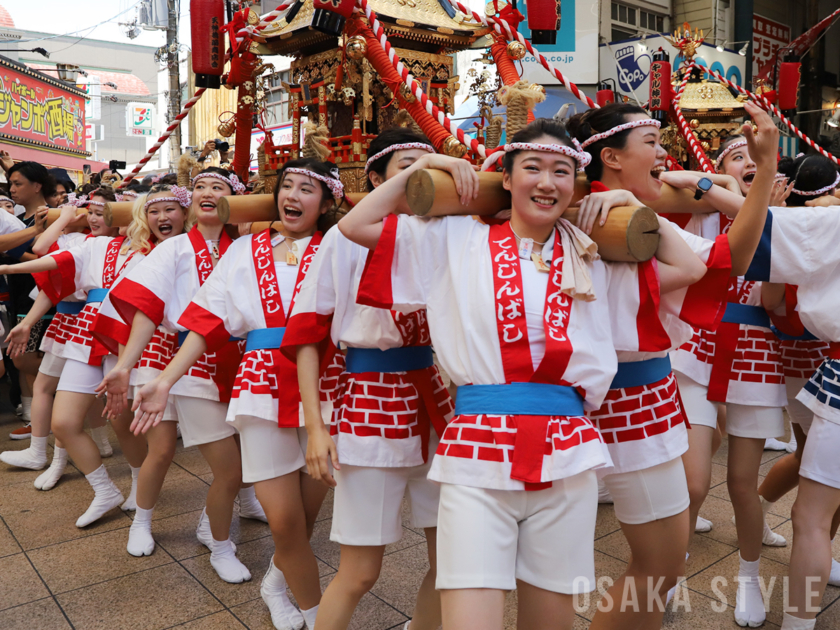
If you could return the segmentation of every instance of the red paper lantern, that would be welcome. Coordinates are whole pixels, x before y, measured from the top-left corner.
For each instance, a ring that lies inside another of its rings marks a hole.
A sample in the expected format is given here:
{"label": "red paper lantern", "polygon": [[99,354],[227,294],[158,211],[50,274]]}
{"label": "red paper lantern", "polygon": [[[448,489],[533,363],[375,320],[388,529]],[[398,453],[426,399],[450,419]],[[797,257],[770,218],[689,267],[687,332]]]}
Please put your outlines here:
{"label": "red paper lantern", "polygon": [[190,7],[192,64],[195,75],[195,83],[197,87],[219,89],[221,84],[221,77],[224,67],[224,37],[222,30],[225,23],[224,16],[224,0],[191,0]]}
{"label": "red paper lantern", "polygon": [[779,108],[783,111],[795,111],[797,106],[797,101],[801,69],[801,63],[797,62],[783,62],[780,68],[777,89]]}
{"label": "red paper lantern", "polygon": [[673,91],[671,83],[672,68],[667,53],[661,49],[654,52],[649,78],[649,106],[652,118],[661,122],[665,123],[673,98]]}
{"label": "red paper lantern", "polygon": [[340,36],[342,32],[347,18],[351,16],[355,5],[355,0],[314,0],[313,4],[314,10],[311,26],[316,30],[332,36]]}
{"label": "red paper lantern", "polygon": [[560,29],[561,21],[561,0],[530,0],[527,4],[527,17],[528,27],[531,31],[531,40],[534,45],[556,45],[556,32]]}

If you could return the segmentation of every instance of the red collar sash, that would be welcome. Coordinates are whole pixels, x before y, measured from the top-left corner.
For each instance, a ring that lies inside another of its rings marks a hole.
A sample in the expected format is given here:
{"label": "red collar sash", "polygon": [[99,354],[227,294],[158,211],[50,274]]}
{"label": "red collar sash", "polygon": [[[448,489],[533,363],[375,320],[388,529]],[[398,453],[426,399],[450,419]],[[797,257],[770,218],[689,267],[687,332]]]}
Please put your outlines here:
{"label": "red collar sash", "polygon": [[123,263],[119,270],[115,269],[120,254],[120,250],[126,238],[127,237],[121,236],[112,239],[108,244],[106,251],[102,277],[102,288],[107,289],[111,288],[116,280],[123,271],[128,263],[136,253],[136,251],[131,252]]}
{"label": "red collar sash", "polygon": [[[214,269],[211,256],[205,239],[199,230],[198,226],[194,226],[188,233],[188,237],[194,249],[196,258],[196,263],[199,279],[199,285],[202,286]],[[230,236],[223,230],[221,234],[219,245],[219,250],[220,256],[223,256],[232,242]]]}

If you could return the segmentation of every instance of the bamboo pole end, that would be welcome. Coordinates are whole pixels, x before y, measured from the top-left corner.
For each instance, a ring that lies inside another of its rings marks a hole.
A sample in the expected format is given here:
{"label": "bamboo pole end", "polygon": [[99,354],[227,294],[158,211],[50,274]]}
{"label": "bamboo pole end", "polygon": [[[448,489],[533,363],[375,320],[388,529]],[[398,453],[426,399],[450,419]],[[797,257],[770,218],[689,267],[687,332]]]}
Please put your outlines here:
{"label": "bamboo pole end", "polygon": [[627,225],[626,238],[628,253],[634,259],[640,262],[650,260],[654,255],[659,245],[660,238],[658,217],[650,207],[640,206],[634,210]]}
{"label": "bamboo pole end", "polygon": [[430,173],[424,169],[413,172],[410,176],[406,185],[406,201],[408,206],[412,213],[418,216],[426,216],[430,210],[433,204],[435,196],[435,186],[434,181]]}

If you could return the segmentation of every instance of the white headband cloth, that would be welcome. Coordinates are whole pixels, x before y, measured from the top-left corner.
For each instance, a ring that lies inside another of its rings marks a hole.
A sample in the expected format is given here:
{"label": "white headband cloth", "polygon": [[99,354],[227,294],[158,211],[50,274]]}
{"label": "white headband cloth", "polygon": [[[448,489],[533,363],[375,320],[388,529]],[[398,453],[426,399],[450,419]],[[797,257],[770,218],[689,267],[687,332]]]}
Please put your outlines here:
{"label": "white headband cloth", "polygon": [[715,163],[718,171],[722,168],[724,158],[731,152],[739,148],[747,146],[747,140],[739,140],[729,145],[719,153]]}
{"label": "white headband cloth", "polygon": [[191,180],[191,186],[194,187],[197,181],[201,179],[208,178],[217,179],[229,185],[235,194],[242,194],[246,191],[246,187],[239,179],[235,173],[231,173],[229,177],[227,177],[219,173],[211,172],[200,173]]}
{"label": "white headband cloth", "polygon": [[[327,185],[336,201],[343,199],[344,187],[341,181],[336,177],[327,177],[303,168],[291,167],[283,170],[284,177],[288,173],[299,174],[307,176],[322,182]],[[334,169],[337,176],[338,170]]]}
{"label": "white headband cloth", "polygon": [[594,135],[584,140],[581,146],[585,149],[585,148],[594,143],[626,130],[644,126],[655,126],[658,130],[661,126],[660,121],[648,118],[622,124],[600,133]]}
{"label": "white headband cloth", "polygon": [[91,200],[88,203],[89,207],[90,206],[104,207],[105,203],[106,202]]}
{"label": "white headband cloth", "polygon": [[15,202],[9,197],[4,195],[0,195],[0,201],[7,201],[13,203]]}
{"label": "white headband cloth", "polygon": [[575,148],[564,145],[554,143],[550,144],[542,144],[517,142],[504,145],[502,148],[498,149],[486,159],[482,166],[481,170],[486,171],[495,168],[498,162],[503,158],[504,154],[514,151],[534,151],[556,153],[568,156],[572,158],[576,161],[578,170],[584,169],[591,161],[591,155],[583,150],[580,143],[576,139],[572,138]]}
{"label": "white headband cloth", "polygon": [[[155,203],[162,202],[169,202],[174,201],[184,208],[189,208],[191,204],[192,194],[187,188],[176,186],[172,186],[167,192],[171,193],[171,195],[162,197],[148,198],[147,199],[144,205],[144,210],[148,210],[149,206]],[[154,195],[158,193],[150,193]]]}
{"label": "white headband cloth", "polygon": [[801,191],[795,188],[791,188],[791,192],[801,196],[812,197],[820,196],[825,194],[836,188],[840,185],[840,173],[839,171],[833,183],[814,191]]}
{"label": "white headband cloth", "polygon": [[411,142],[409,143],[395,144],[388,147],[368,158],[365,167],[365,173],[367,174],[373,162],[393,152],[403,150],[417,149],[424,150],[430,153],[435,153],[434,148],[428,144],[420,142]]}

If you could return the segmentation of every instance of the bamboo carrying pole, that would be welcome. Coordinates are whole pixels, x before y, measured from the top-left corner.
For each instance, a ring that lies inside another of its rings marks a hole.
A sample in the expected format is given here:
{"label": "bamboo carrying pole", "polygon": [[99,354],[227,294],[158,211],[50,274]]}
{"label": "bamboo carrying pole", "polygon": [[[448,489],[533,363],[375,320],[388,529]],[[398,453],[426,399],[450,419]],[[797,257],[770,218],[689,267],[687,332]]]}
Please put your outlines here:
{"label": "bamboo carrying pole", "polygon": [[124,202],[106,202],[104,208],[104,216],[105,222],[108,227],[125,227],[131,224],[132,218],[132,209],[135,201],[126,201]]}
{"label": "bamboo carrying pole", "polygon": [[[460,205],[459,196],[455,190],[454,181],[447,172],[433,169],[424,169],[413,172],[406,186],[406,197],[408,206],[413,213],[419,216],[432,216],[452,214],[451,207]],[[510,208],[510,193],[502,187],[502,173],[488,172],[479,172],[479,195],[469,206],[470,213],[482,216],[493,215],[502,210]],[[655,211],[662,213],[709,213],[715,211],[705,200],[695,201],[692,190],[678,189],[663,183],[660,198],[656,200],[647,200],[647,205]],[[581,199],[590,192],[590,187],[585,175],[579,175],[575,182],[575,190],[570,205],[578,205]]]}
{"label": "bamboo carrying pole", "polygon": [[[87,218],[87,208],[77,208],[76,217],[68,226],[73,228],[80,227],[88,227]],[[48,227],[54,223],[61,215],[62,208],[53,208],[48,211],[46,225]]]}
{"label": "bamboo carrying pole", "polygon": [[[278,216],[273,196],[269,194],[240,195],[221,197],[217,203],[217,211],[220,218],[224,223],[241,224],[241,223],[262,222],[277,220]],[[347,193],[346,197],[354,204],[363,199],[366,193]],[[339,208],[339,214],[349,211],[351,205],[344,203]]]}

